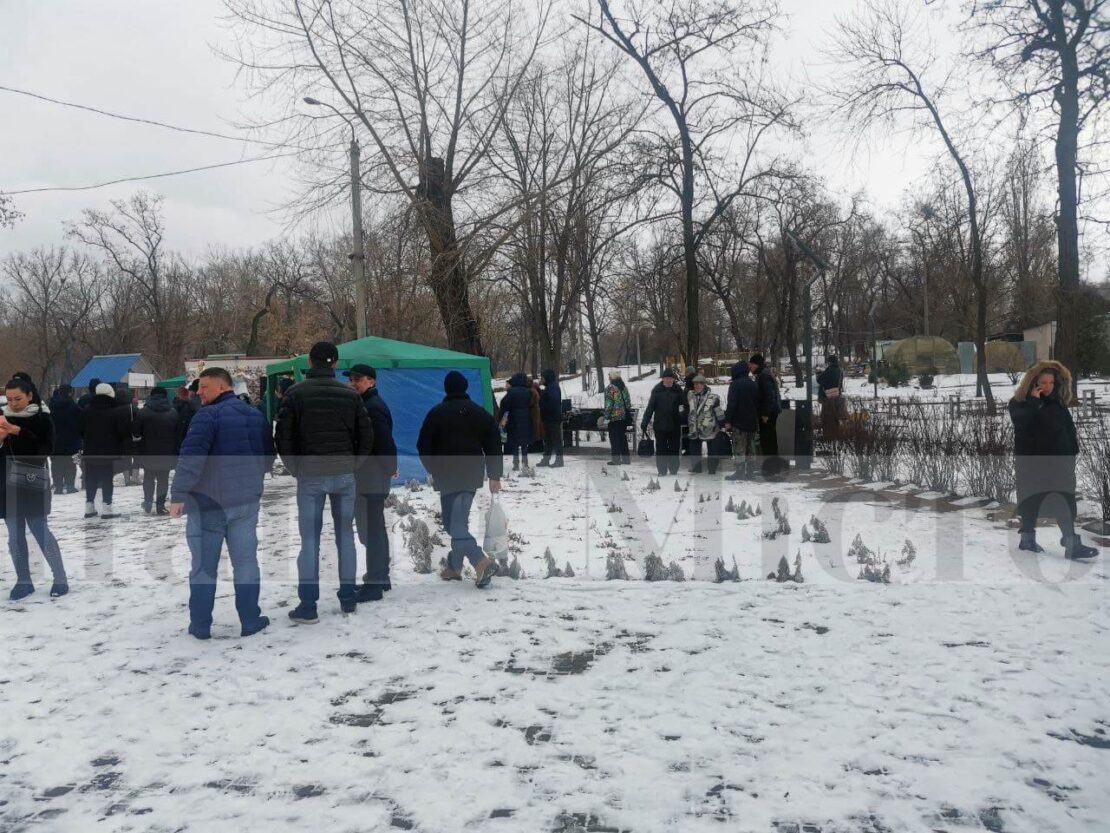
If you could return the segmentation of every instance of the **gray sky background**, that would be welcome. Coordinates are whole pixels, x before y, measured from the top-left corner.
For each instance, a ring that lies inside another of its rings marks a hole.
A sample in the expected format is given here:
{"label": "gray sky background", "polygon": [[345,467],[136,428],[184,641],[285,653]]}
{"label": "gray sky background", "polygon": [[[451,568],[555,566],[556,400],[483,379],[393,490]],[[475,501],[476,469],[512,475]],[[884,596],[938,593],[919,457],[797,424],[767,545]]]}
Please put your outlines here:
{"label": "gray sky background", "polygon": [[[242,112],[246,93],[235,81],[235,68],[214,54],[210,46],[227,40],[221,0],[0,0],[0,84],[108,110],[200,129],[231,133]],[[267,152],[262,146],[188,135],[82,112],[0,91],[0,192],[44,186],[77,185],[230,161]],[[168,245],[189,254],[202,254],[209,246],[246,247],[281,235],[285,219],[272,211],[289,195],[291,164],[278,160],[82,192],[56,192],[15,197],[26,218],[12,231],[0,231],[0,257],[21,249],[63,242],[62,221],[79,218],[83,208],[106,208],[110,199],[124,198],[141,188],[165,195]],[[821,168],[833,187],[845,191],[864,190],[877,209],[898,207],[905,187],[933,164],[936,148],[918,142],[907,149],[898,142],[868,154],[854,154],[839,146],[832,133],[816,129],[810,139],[806,161]],[[788,17],[786,43],[773,57],[778,70],[797,79],[836,15],[851,10],[855,0],[781,0]]]}

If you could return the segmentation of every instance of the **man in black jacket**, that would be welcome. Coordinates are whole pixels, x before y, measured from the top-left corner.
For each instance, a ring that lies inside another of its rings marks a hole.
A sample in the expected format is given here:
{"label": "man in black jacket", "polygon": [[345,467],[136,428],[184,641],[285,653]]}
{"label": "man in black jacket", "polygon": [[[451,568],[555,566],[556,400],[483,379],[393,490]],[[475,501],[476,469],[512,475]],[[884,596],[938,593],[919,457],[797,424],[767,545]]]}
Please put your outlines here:
{"label": "man in black jacket", "polygon": [[681,434],[685,421],[685,413],[687,409],[686,397],[678,383],[676,373],[670,369],[663,371],[660,383],[654,387],[641,421],[641,432],[645,434],[654,417],[654,425],[657,471],[660,476],[677,474],[680,466],[680,454]]}
{"label": "man in black jacket", "polygon": [[166,501],[169,491],[169,476],[175,465],[180,446],[178,439],[179,414],[170,404],[165,388],[153,388],[146,404],[138,413],[138,430],[140,438],[137,449],[138,461],[144,472],[142,509],[147,515],[156,510],[158,515],[167,515]]}
{"label": "man in black jacket", "polygon": [[69,494],[76,493],[76,464],[73,458],[81,450],[80,419],[81,410],[73,398],[73,388],[69,385],[61,385],[55,392],[49,403],[50,414],[53,421],[55,434],[53,454],[51,462],[55,494]]}
{"label": "man in black jacket", "polygon": [[439,573],[444,580],[461,580],[464,557],[470,560],[476,572],[476,587],[483,588],[490,584],[495,568],[493,560],[486,556],[469,530],[469,516],[475,495],[488,474],[490,494],[500,493],[503,462],[499,428],[494,417],[467,396],[468,381],[459,371],[450,371],[444,381],[445,399],[428,413],[421,428],[417,445],[422,464],[432,477],[434,488],[440,492],[443,525],[451,536],[451,547],[447,564]]}
{"label": "man in black jacket", "polygon": [[382,600],[383,592],[391,589],[390,572],[390,546],[385,523],[384,506],[393,479],[397,474],[397,450],[393,437],[393,424],[391,411],[377,389],[375,368],[362,364],[356,364],[343,374],[350,379],[350,384],[361,397],[372,426],[373,444],[369,459],[360,467],[356,475],[356,492],[355,526],[359,540],[366,550],[366,570],[356,598],[359,603]]}
{"label": "man in black jacket", "polygon": [[782,408],[778,384],[768,368],[762,354],[756,353],[749,360],[749,368],[754,375],[757,389],[757,411],[759,419],[758,428],[761,454],[765,458],[777,458],[779,453],[777,434],[777,421]]}
{"label": "man in black jacket", "polygon": [[286,468],[297,480],[297,505],[301,546],[298,562],[300,604],[288,616],[299,625],[318,623],[317,606],[319,595],[319,550],[325,499],[330,502],[338,549],[340,586],[338,596],[343,614],[357,612],[357,558],[352,527],[356,495],[355,473],[372,451],[373,437],[370,421],[361,399],[355,391],[335,378],[334,368],[338,358],[337,348],[329,342],[318,342],[309,352],[310,367],[304,380],[290,388],[284,397],[277,417],[275,433],[276,446]]}
{"label": "man in black jacket", "polygon": [[112,507],[115,467],[124,454],[126,441],[130,439],[130,424],[128,411],[117,406],[116,392],[112,385],[102,382],[95,388],[96,394],[91,403],[81,414],[79,422],[83,445],[83,463],[86,498],[85,518],[97,517],[98,511],[95,502],[97,490],[101,492],[103,503],[100,518],[107,519],[118,517]]}
{"label": "man in black jacket", "polygon": [[725,430],[731,433],[733,450],[736,466],[734,473],[725,479],[734,481],[749,478],[755,473],[756,438],[759,427],[757,407],[758,390],[756,382],[751,378],[749,365],[743,362],[737,362],[731,369],[731,381],[729,386],[725,416]]}
{"label": "man in black jacket", "polygon": [[88,391],[77,400],[78,407],[82,410],[86,409],[92,402],[96,394],[95,389],[101,382],[100,378],[95,378],[90,379]]}
{"label": "man in black jacket", "polygon": [[542,467],[564,467],[563,454],[562,399],[558,377],[554,369],[543,370],[542,377],[544,386],[539,398],[540,414],[544,430],[544,454],[538,465]]}

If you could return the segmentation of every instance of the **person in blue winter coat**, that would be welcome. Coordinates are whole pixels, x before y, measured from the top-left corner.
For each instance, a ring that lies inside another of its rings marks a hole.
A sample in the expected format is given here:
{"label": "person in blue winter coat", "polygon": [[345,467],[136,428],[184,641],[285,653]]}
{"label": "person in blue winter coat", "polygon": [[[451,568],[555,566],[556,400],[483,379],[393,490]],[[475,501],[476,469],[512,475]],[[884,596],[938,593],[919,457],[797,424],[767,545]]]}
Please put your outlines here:
{"label": "person in blue winter coat", "polygon": [[552,369],[543,370],[542,377],[544,385],[539,401],[540,415],[544,429],[544,454],[538,466],[563,467],[562,396],[557,373]]}
{"label": "person in blue winter coat", "polygon": [[534,405],[533,390],[525,373],[521,372],[511,377],[508,384],[509,390],[502,399],[499,407],[498,422],[507,435],[505,452],[512,454],[514,471],[519,470],[523,460],[523,466],[528,467],[528,449],[534,441],[533,430],[534,415],[532,410]]}
{"label": "person in blue winter coat", "polygon": [[258,605],[260,576],[257,558],[257,524],[265,474],[270,471],[276,453],[269,423],[258,411],[235,397],[231,376],[222,368],[209,368],[201,373],[198,391],[202,406],[192,419],[181,447],[172,487],[170,513],[173,518],[187,517],[186,536],[192,558],[190,575],[189,634],[201,640],[210,638],[219,559],[225,540],[232,565],[236,607],[243,637],[253,635],[269,625],[269,619],[262,615]]}

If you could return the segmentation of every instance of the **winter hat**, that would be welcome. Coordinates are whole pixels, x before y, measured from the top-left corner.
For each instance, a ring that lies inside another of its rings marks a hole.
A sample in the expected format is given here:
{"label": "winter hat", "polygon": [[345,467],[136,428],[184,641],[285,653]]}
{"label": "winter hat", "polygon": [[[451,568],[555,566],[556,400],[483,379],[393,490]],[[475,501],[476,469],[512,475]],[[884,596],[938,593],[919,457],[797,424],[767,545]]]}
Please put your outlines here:
{"label": "winter hat", "polygon": [[759,353],[755,353],[749,358],[749,363],[754,364],[761,366],[765,365],[765,360],[763,354]]}
{"label": "winter hat", "polygon": [[376,369],[366,364],[359,363],[354,365],[349,369],[341,373],[344,377],[358,376],[376,380]]}
{"label": "winter hat", "polygon": [[332,366],[338,361],[339,356],[338,351],[335,345],[329,342],[322,341],[314,344],[311,348],[309,354],[310,361],[321,364]]}
{"label": "winter hat", "polygon": [[621,379],[621,370],[611,370],[608,375],[611,381],[615,381]]}
{"label": "winter hat", "polygon": [[699,383],[706,384],[706,379],[703,375],[699,373],[692,379],[692,383]]}
{"label": "winter hat", "polygon": [[691,366],[687,366],[685,371],[687,375],[692,375],[696,374],[696,372],[695,368]]}
{"label": "winter hat", "polygon": [[837,357],[834,353],[827,356],[827,364],[831,366],[837,366],[839,363],[838,355]]}
{"label": "winter hat", "polygon": [[167,392],[165,388],[156,387],[151,390],[150,394],[150,398],[167,398]]}
{"label": "winter hat", "polygon": [[673,369],[668,368],[661,373],[661,378],[666,378],[677,379],[677,375]]}
{"label": "winter hat", "polygon": [[95,387],[95,395],[102,396],[106,396],[114,399],[116,394],[115,390],[110,384],[102,382]]}
{"label": "winter hat", "polygon": [[458,371],[452,370],[446,376],[444,380],[444,389],[446,394],[451,395],[455,395],[465,393],[468,388],[468,382],[465,376]]}

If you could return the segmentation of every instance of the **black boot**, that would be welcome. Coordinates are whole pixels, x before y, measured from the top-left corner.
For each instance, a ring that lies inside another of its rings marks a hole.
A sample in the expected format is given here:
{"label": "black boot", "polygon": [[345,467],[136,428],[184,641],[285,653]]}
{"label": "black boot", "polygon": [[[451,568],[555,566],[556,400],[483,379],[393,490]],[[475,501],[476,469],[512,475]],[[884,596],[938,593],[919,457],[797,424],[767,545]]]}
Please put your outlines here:
{"label": "black boot", "polygon": [[560,457],[550,464],[550,467],[555,468],[560,468],[564,466],[564,460]]}
{"label": "black boot", "polygon": [[1095,558],[1099,555],[1098,549],[1083,544],[1079,535],[1073,533],[1070,538],[1065,537],[1061,539],[1061,544],[1065,546],[1065,557],[1070,560],[1083,560]]}
{"label": "black boot", "polygon": [[1043,553],[1044,549],[1037,543],[1035,530],[1031,532],[1021,532],[1020,537],[1019,550],[1028,551],[1036,553]]}

